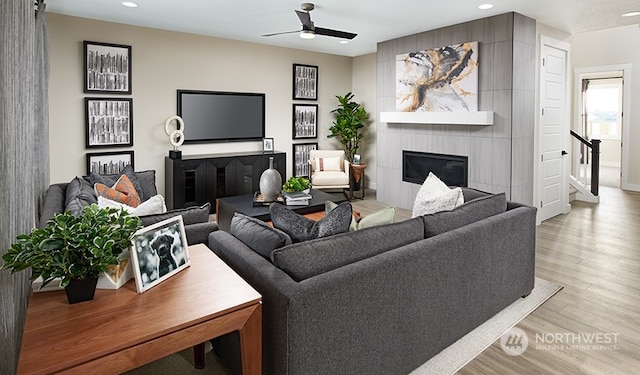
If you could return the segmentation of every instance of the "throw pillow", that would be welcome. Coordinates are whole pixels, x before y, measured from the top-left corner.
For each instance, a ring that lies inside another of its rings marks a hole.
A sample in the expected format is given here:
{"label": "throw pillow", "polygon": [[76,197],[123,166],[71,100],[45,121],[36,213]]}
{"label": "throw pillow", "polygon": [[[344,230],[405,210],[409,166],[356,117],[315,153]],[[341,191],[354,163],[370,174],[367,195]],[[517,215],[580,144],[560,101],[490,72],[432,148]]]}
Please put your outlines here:
{"label": "throw pillow", "polygon": [[84,207],[92,204],[97,203],[97,197],[92,185],[90,185],[88,181],[80,177],[75,177],[67,186],[65,192],[65,211],[69,211],[78,216],[82,211]]}
{"label": "throw pillow", "polygon": [[134,172],[133,168],[129,164],[123,169],[121,174],[101,175],[92,172],[86,179],[90,182],[91,186],[93,186],[97,183],[101,183],[107,186],[113,186],[120,177],[123,174],[127,176],[132,182],[142,201],[146,200],[153,196],[157,195],[157,190],[155,184],[155,170],[150,170],[138,172]]}
{"label": "throw pillow", "polygon": [[130,179],[126,175],[122,175],[111,188],[101,183],[95,183],[94,188],[97,195],[122,203],[132,207],[136,207],[142,202]]}
{"label": "throw pillow", "polygon": [[274,227],[281,230],[291,237],[293,242],[301,242],[316,238],[324,237],[349,231],[349,227],[352,215],[352,208],[349,202],[343,202],[337,207],[323,218],[318,221],[315,221],[298,214],[281,204],[273,204],[269,206],[271,219]]}
{"label": "throw pillow", "polygon": [[141,216],[140,218],[144,227],[167,219],[178,215],[182,215],[184,225],[189,225],[198,223],[209,222],[210,203],[208,202],[201,206],[194,206],[181,209],[177,209],[160,214]]}
{"label": "throw pillow", "polygon": [[[354,216],[352,217],[349,230],[354,231],[375,226],[392,223],[395,221],[395,215],[396,211],[394,207],[386,207],[358,219]],[[331,201],[325,201],[325,213],[328,213],[339,205]]]}
{"label": "throw pillow", "polygon": [[292,243],[291,238],[285,233],[279,229],[273,228],[262,221],[236,212],[233,217],[230,226],[230,233],[250,248],[270,261],[270,255],[272,251]]}
{"label": "throw pillow", "polygon": [[414,202],[412,217],[416,217],[441,211],[450,210],[464,203],[464,197],[460,187],[451,189],[436,176],[431,171],[425,180],[418,193]]}
{"label": "throw pillow", "polygon": [[425,238],[426,238],[458,228],[489,217],[506,211],[507,203],[505,193],[499,193],[480,197],[459,206],[450,211],[444,211],[432,214],[422,216],[424,223]]}
{"label": "throw pillow", "polygon": [[341,164],[341,157],[330,157],[328,158],[315,158],[315,171],[342,171]]}
{"label": "throw pillow", "polygon": [[103,208],[107,207],[119,209],[123,209],[133,216],[143,216],[148,215],[161,214],[166,212],[166,207],[164,199],[162,195],[156,195],[143,202],[135,208],[119,202],[100,196],[99,196],[97,201],[98,207]]}

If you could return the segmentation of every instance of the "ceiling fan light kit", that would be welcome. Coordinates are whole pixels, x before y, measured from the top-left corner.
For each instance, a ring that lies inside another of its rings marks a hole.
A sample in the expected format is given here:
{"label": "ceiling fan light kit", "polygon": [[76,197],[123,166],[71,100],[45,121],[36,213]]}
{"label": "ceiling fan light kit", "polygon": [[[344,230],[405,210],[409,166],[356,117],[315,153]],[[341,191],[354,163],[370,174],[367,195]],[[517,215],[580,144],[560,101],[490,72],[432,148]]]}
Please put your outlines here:
{"label": "ceiling fan light kit", "polygon": [[313,39],[315,38],[315,34],[313,31],[309,30],[302,30],[299,35],[301,39]]}
{"label": "ceiling fan light kit", "polygon": [[267,34],[263,34],[265,37],[299,32],[300,38],[307,39],[313,39],[316,35],[320,35],[351,40],[357,36],[357,34],[343,31],[317,27],[316,28],[310,17],[310,12],[316,7],[311,3],[302,3],[301,6],[302,11],[296,9],[295,11],[302,24],[302,28],[298,31],[291,31]]}

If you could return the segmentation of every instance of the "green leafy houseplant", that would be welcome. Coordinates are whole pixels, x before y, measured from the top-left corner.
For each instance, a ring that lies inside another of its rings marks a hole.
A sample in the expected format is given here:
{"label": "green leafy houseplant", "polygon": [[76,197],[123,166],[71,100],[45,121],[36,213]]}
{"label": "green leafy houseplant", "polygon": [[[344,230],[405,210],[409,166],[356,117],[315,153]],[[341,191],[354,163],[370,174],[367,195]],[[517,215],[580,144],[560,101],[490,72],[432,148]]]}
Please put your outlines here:
{"label": "green leafy houseplant", "polygon": [[309,180],[304,177],[290,177],[285,183],[282,187],[282,191],[285,192],[303,191],[310,188],[311,185]]}
{"label": "green leafy houseplant", "polygon": [[112,208],[99,208],[94,204],[84,208],[81,214],[77,216],[69,212],[55,214],[48,222],[46,227],[33,229],[30,233],[17,236],[17,240],[2,257],[4,262],[1,268],[11,269],[13,273],[32,268],[31,280],[42,277],[42,288],[56,278],[61,278],[61,286],[66,287],[70,281],[98,277],[100,273],[107,270],[109,265],[118,265],[118,257],[123,250],[130,248],[132,236],[141,226],[140,218],[131,216],[125,211]]}
{"label": "green leafy houseplant", "polygon": [[365,136],[362,132],[369,121],[369,115],[365,109],[358,103],[352,100],[355,95],[350,92],[343,96],[335,95],[339,102],[339,107],[331,111],[335,118],[333,124],[329,129],[330,133],[327,138],[336,138],[343,146],[345,151],[346,157],[349,162],[353,162],[353,157],[358,151],[361,139]]}

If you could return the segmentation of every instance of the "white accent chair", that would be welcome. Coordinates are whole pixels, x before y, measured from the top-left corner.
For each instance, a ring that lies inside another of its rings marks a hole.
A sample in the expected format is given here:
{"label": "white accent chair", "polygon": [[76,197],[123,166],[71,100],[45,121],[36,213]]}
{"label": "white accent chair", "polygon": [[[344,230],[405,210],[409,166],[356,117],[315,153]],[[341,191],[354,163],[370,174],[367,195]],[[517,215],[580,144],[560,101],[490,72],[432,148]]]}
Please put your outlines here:
{"label": "white accent chair", "polygon": [[[342,190],[349,187],[350,178],[349,173],[349,163],[346,159],[344,150],[310,150],[309,159],[311,173],[310,180],[312,188],[321,190],[336,189]],[[319,158],[322,158],[326,169],[321,171],[319,167]],[[339,161],[335,162],[338,157]]]}

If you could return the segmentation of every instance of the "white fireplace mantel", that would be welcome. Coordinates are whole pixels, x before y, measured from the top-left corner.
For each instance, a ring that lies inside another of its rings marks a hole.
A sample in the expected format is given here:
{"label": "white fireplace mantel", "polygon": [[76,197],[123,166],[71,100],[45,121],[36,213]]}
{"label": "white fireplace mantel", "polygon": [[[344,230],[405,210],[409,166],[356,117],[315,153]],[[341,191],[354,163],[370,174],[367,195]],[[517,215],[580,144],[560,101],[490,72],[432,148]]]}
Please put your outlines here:
{"label": "white fireplace mantel", "polygon": [[493,125],[493,111],[479,111],[475,112],[380,112],[380,121],[388,123],[408,123],[431,124],[440,124],[451,125],[455,124],[464,125]]}

